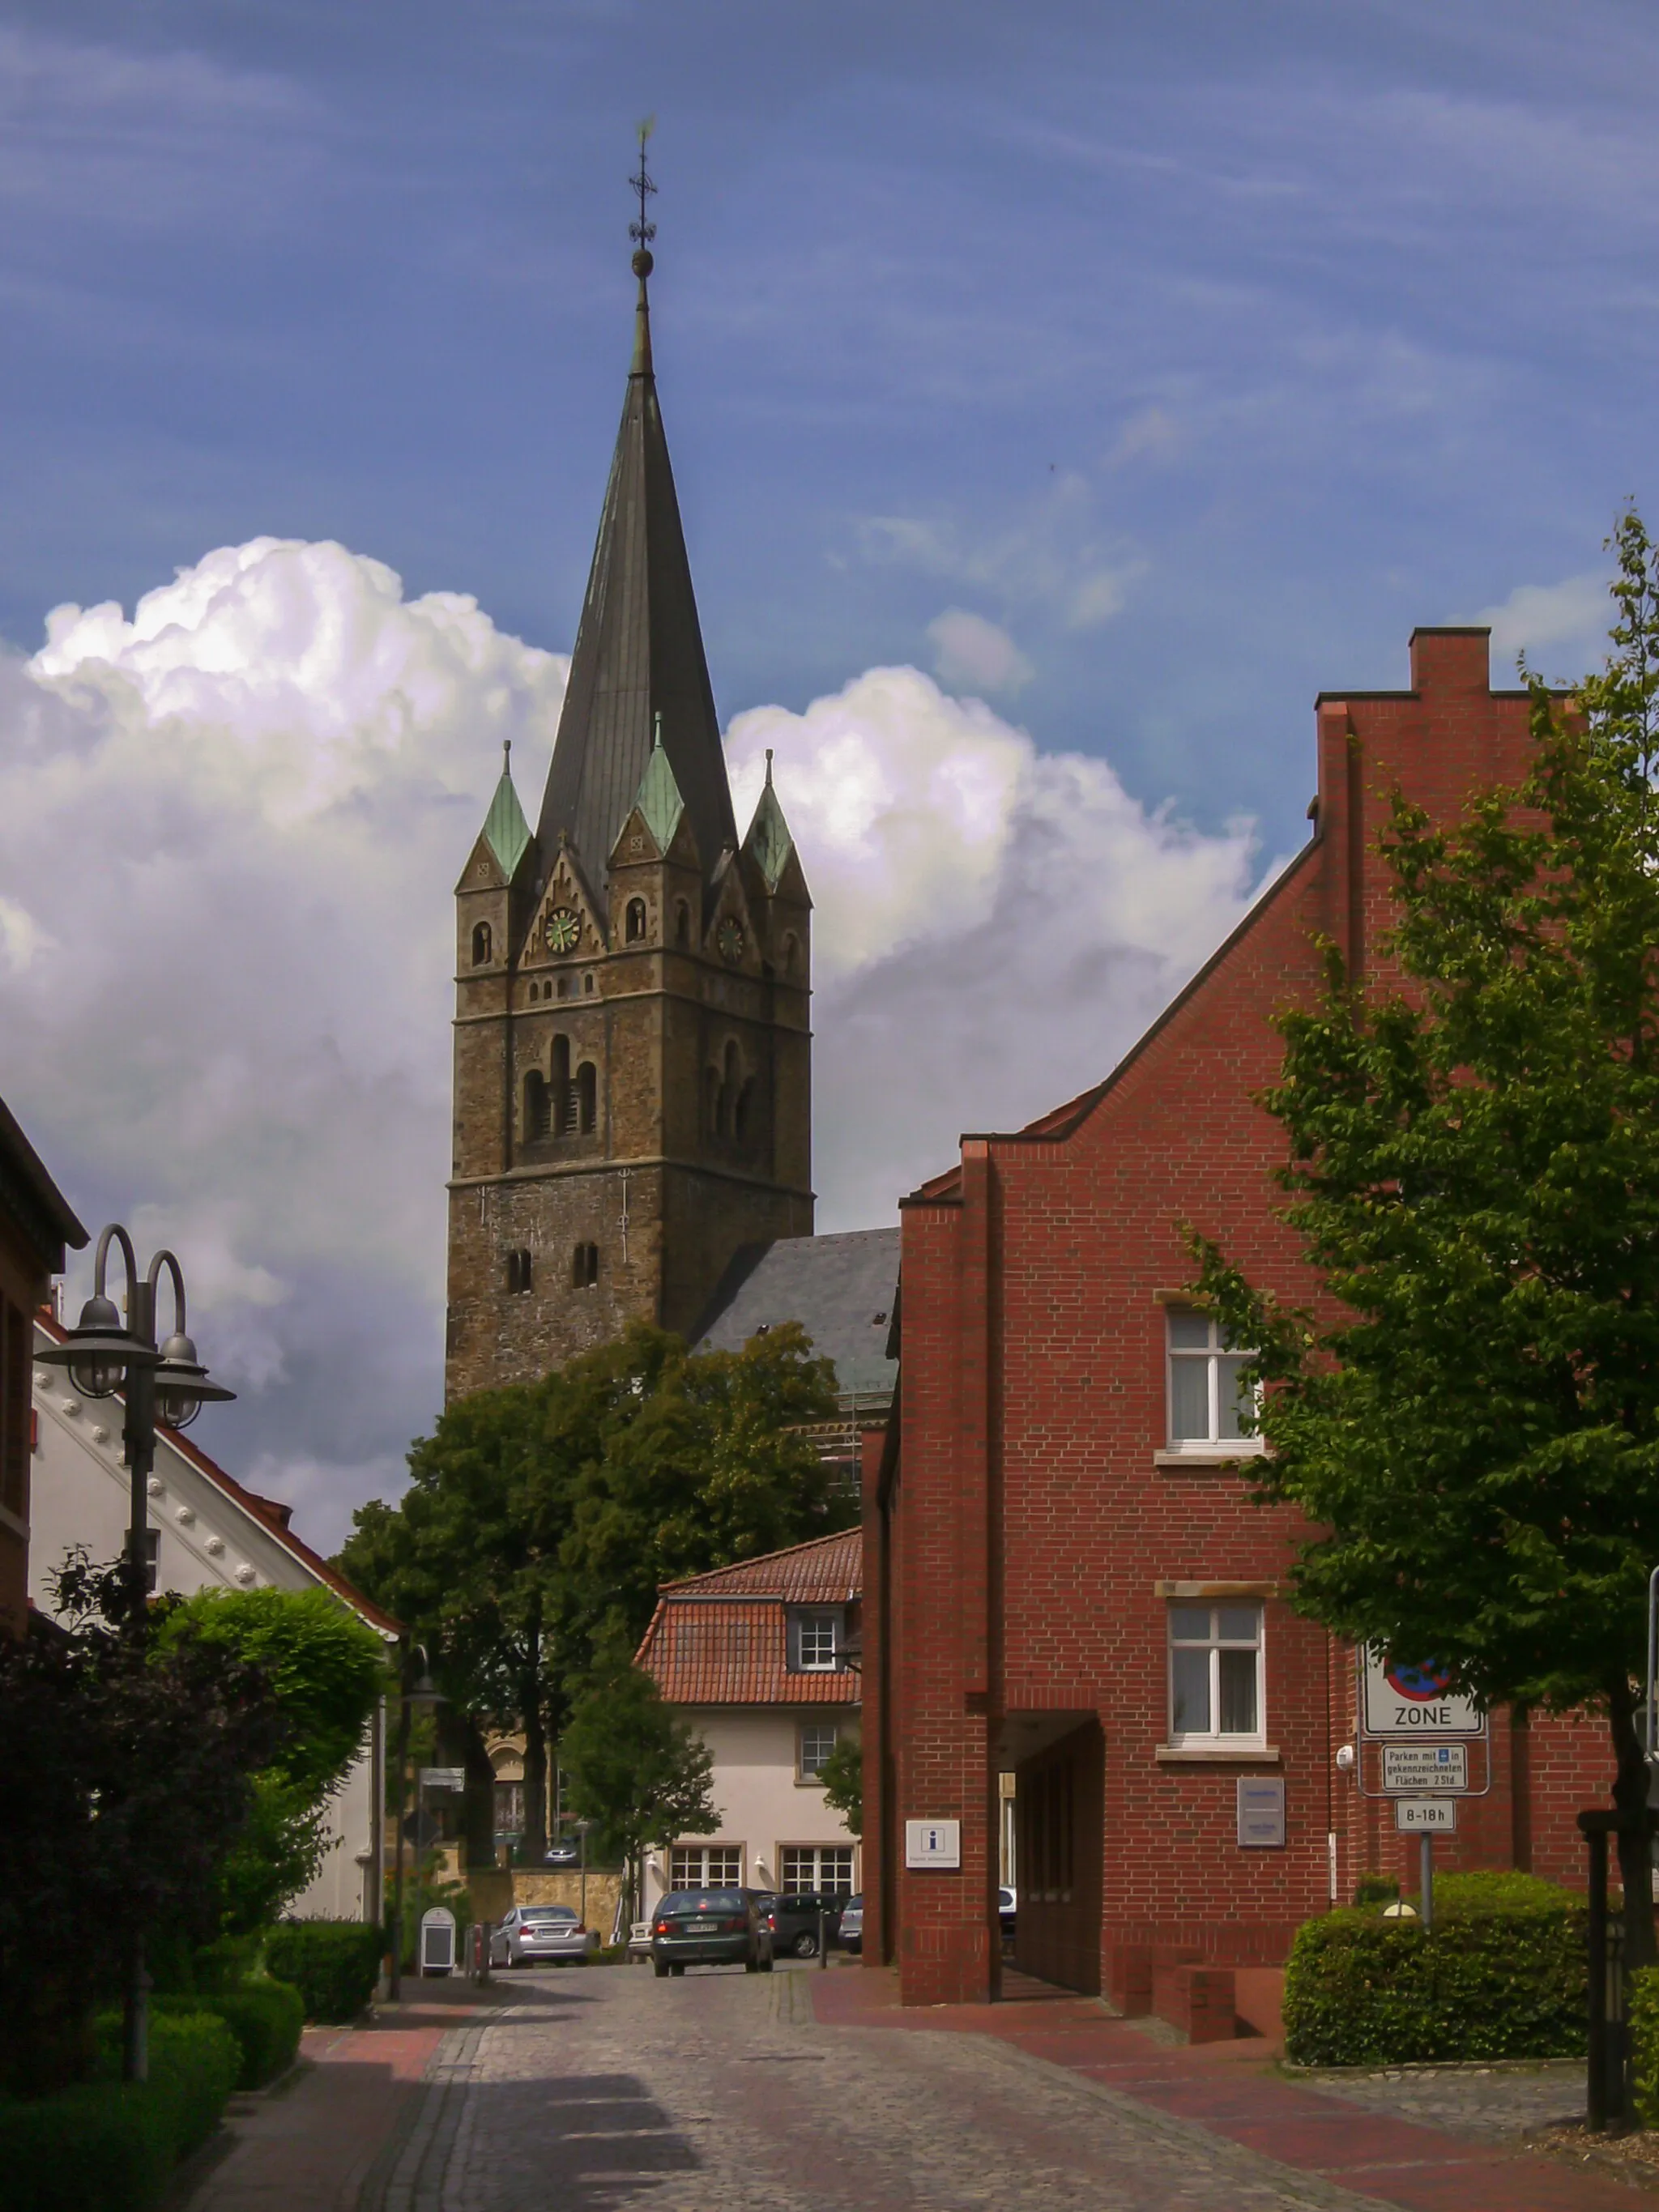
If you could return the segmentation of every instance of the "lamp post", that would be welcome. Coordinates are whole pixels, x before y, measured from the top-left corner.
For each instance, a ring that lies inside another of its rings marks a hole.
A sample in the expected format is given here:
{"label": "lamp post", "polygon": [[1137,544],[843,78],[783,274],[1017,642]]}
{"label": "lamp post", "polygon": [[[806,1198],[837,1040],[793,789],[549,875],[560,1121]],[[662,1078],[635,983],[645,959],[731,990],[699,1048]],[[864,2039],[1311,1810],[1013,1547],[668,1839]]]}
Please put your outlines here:
{"label": "lamp post", "polygon": [[[204,1403],[231,1401],[236,1394],[210,1381],[186,1329],[186,1302],[182,1271],[171,1250],[158,1250],[141,1279],[132,1242],[124,1226],[112,1223],[102,1231],[95,1251],[94,1293],[64,1343],[38,1353],[40,1364],[67,1368],[71,1383],[84,1398],[97,1399],[125,1393],[124,1448],[130,1476],[130,1512],[126,1541],[129,1607],[124,1629],[140,1649],[146,1633],[150,1581],[147,1522],[148,1482],[154,1468],[157,1420],[179,1430],[194,1421]],[[123,2079],[131,2082],[148,2078],[148,1988],[142,1929],[132,1935],[124,2004]],[[106,1273],[111,1243],[119,1244],[126,1274],[125,1320],[107,1294]],[[156,1300],[163,1270],[171,1277],[174,1330],[159,1346],[156,1338]]]}
{"label": "lamp post", "polygon": [[404,1668],[404,1686],[401,1692],[397,1759],[398,1771],[396,1842],[393,1881],[392,1932],[387,1996],[392,2002],[400,2002],[404,1928],[404,1869],[409,1752],[411,1718],[414,1710],[431,1711],[444,1700],[429,1677],[425,1646],[417,1645],[423,1663],[420,1679],[410,1686],[407,1680],[411,1652],[406,1653]]}

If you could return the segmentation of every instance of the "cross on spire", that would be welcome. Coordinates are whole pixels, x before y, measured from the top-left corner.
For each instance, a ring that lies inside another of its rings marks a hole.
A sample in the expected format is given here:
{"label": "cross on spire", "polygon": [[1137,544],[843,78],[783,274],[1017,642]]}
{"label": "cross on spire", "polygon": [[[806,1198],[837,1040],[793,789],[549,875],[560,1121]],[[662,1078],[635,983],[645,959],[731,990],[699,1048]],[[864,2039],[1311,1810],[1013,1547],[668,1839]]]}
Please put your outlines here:
{"label": "cross on spire", "polygon": [[[656,225],[647,219],[647,199],[656,194],[658,187],[649,175],[646,165],[646,144],[654,127],[654,116],[638,125],[639,172],[629,180],[639,200],[639,218],[629,226],[629,234],[638,249],[635,256],[635,272],[642,276],[649,273],[652,258],[648,248],[656,234]],[[642,259],[647,265],[642,269],[639,266]]]}

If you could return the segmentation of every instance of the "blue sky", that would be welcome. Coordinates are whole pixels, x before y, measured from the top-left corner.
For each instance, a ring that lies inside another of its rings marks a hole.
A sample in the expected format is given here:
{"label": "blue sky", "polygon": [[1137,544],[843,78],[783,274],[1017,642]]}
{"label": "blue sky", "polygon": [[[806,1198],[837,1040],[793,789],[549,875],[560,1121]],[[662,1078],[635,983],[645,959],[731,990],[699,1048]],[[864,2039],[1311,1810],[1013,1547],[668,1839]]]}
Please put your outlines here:
{"label": "blue sky", "polygon": [[1631,495],[1655,516],[1659,15],[1634,3],[1046,4],[434,0],[9,0],[0,29],[0,1086],[89,1219],[119,1211],[179,1246],[204,1346],[244,1392],[203,1437],[335,1541],[352,1500],[386,1487],[437,1405],[447,1136],[448,897],[507,736],[533,812],[618,413],[631,334],[628,179],[636,119],[655,112],[657,362],[714,677],[744,812],[768,744],[818,900],[816,1109],[821,1227],[890,1219],[897,1194],[950,1160],[957,1130],[1014,1124],[1101,1075],[1306,832],[1315,691],[1403,685],[1412,626],[1492,617],[1498,677],[1523,643],[1548,675],[1571,675],[1597,653],[1605,535]]}
{"label": "blue sky", "polygon": [[343,539],[426,587],[467,590],[517,635],[562,650],[577,607],[628,345],[627,176],[634,120],[657,113],[659,360],[721,710],[806,700],[872,663],[929,660],[928,623],[956,605],[1006,629],[1032,670],[1015,703],[1041,745],[1108,751],[1134,791],[1213,822],[1245,807],[1282,843],[1305,802],[1313,690],[1401,682],[1411,624],[1457,618],[1595,568],[1613,513],[1649,474],[1656,315],[1653,102],[1659,21],[1641,5],[1057,4],[15,4],[1,33],[0,272],[7,330],[0,397],[0,631],[29,648],[55,601],[134,597],[212,546],[264,532]]}

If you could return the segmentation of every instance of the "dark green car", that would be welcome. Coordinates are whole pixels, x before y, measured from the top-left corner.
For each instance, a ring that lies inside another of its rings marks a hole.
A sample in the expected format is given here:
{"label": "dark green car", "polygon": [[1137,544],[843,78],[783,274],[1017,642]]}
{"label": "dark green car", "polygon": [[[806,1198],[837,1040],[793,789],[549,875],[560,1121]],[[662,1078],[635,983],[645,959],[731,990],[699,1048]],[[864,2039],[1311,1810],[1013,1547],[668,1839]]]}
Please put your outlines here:
{"label": "dark green car", "polygon": [[655,1976],[681,1975],[690,1964],[743,1964],[747,1972],[770,1972],[773,1967],[773,1945],[757,1893],[740,1887],[668,1892],[659,1901],[651,1917],[651,1953]]}

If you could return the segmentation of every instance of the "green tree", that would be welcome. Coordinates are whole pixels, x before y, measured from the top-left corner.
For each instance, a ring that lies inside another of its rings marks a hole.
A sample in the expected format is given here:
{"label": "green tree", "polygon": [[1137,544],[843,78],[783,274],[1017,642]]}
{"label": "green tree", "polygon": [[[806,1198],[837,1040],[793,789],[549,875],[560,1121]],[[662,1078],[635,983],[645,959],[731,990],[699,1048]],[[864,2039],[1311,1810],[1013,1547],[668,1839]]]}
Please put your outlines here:
{"label": "green tree", "polygon": [[440,1718],[468,1766],[468,1857],[489,1860],[492,1779],[484,1747],[487,1729],[524,1730],[527,1846],[538,1855],[544,1841],[548,1749],[566,1723],[572,1696],[611,1641],[635,1646],[653,1611],[658,1582],[749,1557],[848,1524],[856,1502],[836,1498],[805,1426],[835,1412],[834,1372],[794,1324],[756,1339],[740,1353],[690,1354],[679,1338],[639,1322],[620,1337],[534,1383],[477,1394],[452,1406],[410,1453],[411,1486],[397,1505],[363,1508],[340,1558],[345,1573],[405,1622],[427,1650],[450,1705]]}
{"label": "green tree", "polygon": [[[1317,1316],[1286,1308],[1201,1242],[1201,1283],[1237,1343],[1259,1345],[1263,1498],[1294,1502],[1315,1525],[1294,1574],[1298,1607],[1344,1637],[1448,1665],[1460,1685],[1492,1705],[1600,1710],[1611,1729],[1618,1808],[1638,1816],[1649,1789],[1637,1724],[1644,1653],[1644,1583],[1659,1554],[1659,805],[1654,788],[1659,664],[1659,563],[1633,512],[1618,527],[1613,654],[1569,708],[1533,684],[1534,769],[1522,788],[1480,793],[1449,827],[1395,796],[1382,845],[1396,915],[1384,951],[1397,980],[1364,991],[1330,951],[1318,1002],[1280,1015],[1283,1071],[1263,1102],[1289,1138],[1284,1215],[1331,1297]],[[1635,1960],[1652,1958],[1651,1869],[1644,1838],[1620,1838]]]}
{"label": "green tree", "polygon": [[862,1837],[863,1747],[858,1731],[845,1731],[839,1735],[829,1759],[820,1767],[817,1778],[823,1786],[827,1806],[842,1814],[849,1832],[855,1838]]}
{"label": "green tree", "polygon": [[255,1776],[247,1821],[220,1866],[218,1885],[223,1924],[227,1933],[248,1933],[268,1923],[313,1878],[322,1861],[328,1804],[359,1754],[377,1700],[387,1686],[386,1651],[381,1638],[328,1591],[227,1590],[208,1589],[166,1609],[154,1647],[160,1656],[188,1645],[258,1670],[285,1724],[285,1739],[276,1758]]}
{"label": "green tree", "polygon": [[685,1835],[712,1833],[719,1825],[710,1795],[712,1765],[709,1753],[690,1729],[665,1702],[651,1677],[617,1652],[602,1657],[596,1675],[575,1701],[560,1748],[576,1815],[597,1823],[602,1847],[623,1858],[628,1869],[629,1897],[638,1897],[640,1866],[644,1851]]}
{"label": "green tree", "polygon": [[125,1567],[93,1569],[81,1554],[58,1577],[58,1605],[69,1618],[64,1628],[34,1626],[22,1640],[0,1638],[0,1772],[5,1776],[4,1817],[0,1819],[0,2087],[35,2094],[75,2076],[92,2055],[83,2030],[94,1998],[114,1981],[135,1938],[175,1929],[198,1942],[215,1935],[220,1871],[250,1816],[254,1774],[286,1753],[291,1731],[264,1670],[239,1650],[180,1630],[154,1651],[119,1626],[131,1619]]}

